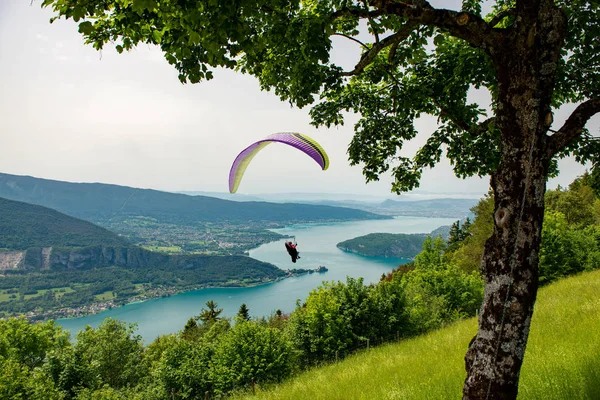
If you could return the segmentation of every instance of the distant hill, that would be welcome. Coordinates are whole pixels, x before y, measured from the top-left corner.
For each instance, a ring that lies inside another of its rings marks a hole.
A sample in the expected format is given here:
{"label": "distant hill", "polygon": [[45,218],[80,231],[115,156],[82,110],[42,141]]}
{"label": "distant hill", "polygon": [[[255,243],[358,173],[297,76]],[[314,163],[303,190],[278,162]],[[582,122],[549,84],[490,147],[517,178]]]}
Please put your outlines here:
{"label": "distant hill", "polygon": [[422,249],[422,245],[427,235],[425,234],[400,234],[378,233],[373,233],[338,243],[337,247],[345,251],[354,253],[365,256],[376,257],[409,258],[414,258]]}
{"label": "distant hill", "polygon": [[258,201],[267,201],[269,200],[260,197],[235,193],[235,194],[219,192],[193,191],[179,191],[178,193],[193,196],[204,196],[211,197],[239,202]]}
{"label": "distant hill", "polygon": [[441,235],[443,239],[447,241],[449,237],[451,226],[449,225],[445,225],[437,228],[430,233],[430,235],[433,239],[439,235]]}
{"label": "distant hill", "polygon": [[184,223],[197,221],[238,222],[258,221],[284,223],[316,221],[333,221],[371,219],[382,219],[387,217],[364,211],[349,208],[301,204],[285,204],[261,202],[236,202],[204,196],[191,196],[148,189],[143,189],[99,183],[73,183],[0,173],[0,197],[49,207],[73,216],[95,222],[101,221],[120,216],[135,216],[142,215],[173,223]]}
{"label": "distant hill", "polygon": [[449,234],[450,226],[442,226],[432,231],[430,234],[402,234],[380,233],[373,233],[361,236],[341,242],[336,245],[339,249],[364,256],[379,257],[404,258],[413,258],[421,252],[423,243],[428,235],[434,238],[441,235],[444,240],[447,240]]}
{"label": "distant hill", "polygon": [[88,222],[69,216],[48,208],[36,205],[0,198],[0,249],[23,250],[32,247],[50,247],[54,246],[71,247],[80,247],[101,245],[110,246],[127,246],[128,242],[114,233]]}
{"label": "distant hill", "polygon": [[381,203],[375,210],[386,213],[391,212],[397,215],[424,216],[431,217],[458,217],[462,218],[470,215],[470,209],[478,203],[479,199],[462,199],[444,198],[437,199],[414,201],[403,201],[387,200]]}
{"label": "distant hill", "polygon": [[317,205],[326,205],[340,207],[348,207],[374,213],[383,215],[404,216],[435,217],[463,218],[467,216],[471,215],[470,208],[477,204],[478,199],[451,198],[438,198],[440,199],[416,200],[394,200],[388,199],[384,201],[376,203],[357,200],[331,200],[305,201],[302,203]]}

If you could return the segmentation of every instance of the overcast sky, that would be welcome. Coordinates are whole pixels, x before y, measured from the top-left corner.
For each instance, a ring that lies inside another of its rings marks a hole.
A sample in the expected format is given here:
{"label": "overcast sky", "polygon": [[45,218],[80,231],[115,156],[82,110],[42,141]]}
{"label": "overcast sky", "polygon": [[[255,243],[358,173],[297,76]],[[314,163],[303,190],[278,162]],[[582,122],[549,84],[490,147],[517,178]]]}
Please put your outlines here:
{"label": "overcast sky", "polygon": [[[50,9],[40,9],[40,1],[0,0],[0,172],[76,182],[100,182],[171,191],[228,191],[228,173],[235,156],[251,143],[275,132],[286,131],[302,132],[316,139],[330,155],[330,169],[324,172],[313,161],[296,150],[283,145],[269,145],[252,161],[237,192],[246,194],[293,192],[349,193],[382,196],[389,196],[390,178],[365,185],[360,166],[349,167],[346,151],[353,134],[353,116],[343,127],[328,129],[311,127],[307,109],[294,109],[271,93],[262,92],[254,78],[229,71],[217,71],[213,80],[194,85],[179,83],[176,71],[166,62],[158,49],[144,46],[120,56],[110,47],[100,53],[85,45],[73,21],[59,21],[49,25]],[[425,172],[418,192],[483,194],[488,190],[489,178],[461,180],[453,176],[449,163],[445,162]],[[336,43],[333,59],[350,68],[356,61],[357,52],[353,43],[340,38]],[[404,147],[403,155],[411,155],[435,128],[435,119],[425,118],[418,122],[420,135]],[[561,163],[562,175],[550,182],[550,187],[567,184],[585,168],[568,160]],[[559,127],[571,106],[556,114],[554,127]],[[596,117],[587,126],[596,133],[600,124],[600,118]],[[475,93],[473,97],[487,103],[486,93]],[[443,3],[448,7],[457,1]]]}

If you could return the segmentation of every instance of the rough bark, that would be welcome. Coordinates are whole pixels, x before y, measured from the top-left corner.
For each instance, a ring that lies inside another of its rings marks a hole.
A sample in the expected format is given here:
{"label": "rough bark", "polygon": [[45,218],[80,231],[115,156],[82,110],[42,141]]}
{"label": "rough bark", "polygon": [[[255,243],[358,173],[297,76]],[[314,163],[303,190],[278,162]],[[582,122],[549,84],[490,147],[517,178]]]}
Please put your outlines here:
{"label": "rough bark", "polygon": [[465,399],[515,399],[517,395],[520,370],[523,362],[538,285],[538,260],[544,209],[544,197],[549,161],[546,148],[551,98],[557,62],[564,35],[565,17],[551,2],[542,1],[517,4],[517,17],[504,43],[500,43],[493,56],[498,75],[498,103],[496,121],[501,132],[503,148],[500,167],[492,174],[491,185],[495,196],[494,233],[486,242],[482,259],[482,272],[485,282],[484,299],[479,318],[479,329],[465,357],[467,373],[463,394]]}

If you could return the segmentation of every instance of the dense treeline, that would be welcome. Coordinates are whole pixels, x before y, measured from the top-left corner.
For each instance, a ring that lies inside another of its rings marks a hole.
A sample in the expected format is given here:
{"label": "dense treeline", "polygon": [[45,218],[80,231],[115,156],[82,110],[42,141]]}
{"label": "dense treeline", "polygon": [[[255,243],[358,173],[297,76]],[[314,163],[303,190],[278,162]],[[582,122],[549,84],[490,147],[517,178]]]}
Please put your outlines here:
{"label": "dense treeline", "polygon": [[[176,334],[161,336],[144,348],[133,326],[108,319],[97,329],[88,328],[78,334],[73,344],[53,322],[32,325],[18,319],[0,320],[0,394],[2,398],[21,397],[35,399],[197,399],[249,389],[254,383],[265,384],[280,382],[303,368],[344,357],[356,349],[395,338],[415,336],[476,313],[483,297],[483,283],[474,264],[493,226],[490,209],[493,199],[486,197],[472,210],[476,216],[472,224],[457,224],[451,232],[449,243],[440,237],[426,239],[414,262],[400,267],[375,284],[365,285],[361,279],[348,278],[346,282],[325,282],[313,291],[289,316],[278,311],[267,317],[251,318],[246,305],[241,305],[238,316],[231,320],[222,318],[218,305],[211,301]],[[544,283],[574,273],[600,267],[600,199],[592,175],[587,174],[572,183],[568,190],[548,191],[546,212],[550,218],[544,227],[544,239],[541,252],[540,278]]]}
{"label": "dense treeline", "polygon": [[78,247],[98,245],[115,246],[126,246],[128,242],[116,234],[89,222],[77,219],[48,208],[21,202],[8,200],[0,197],[0,249],[23,250],[32,247],[46,247],[55,246]]}

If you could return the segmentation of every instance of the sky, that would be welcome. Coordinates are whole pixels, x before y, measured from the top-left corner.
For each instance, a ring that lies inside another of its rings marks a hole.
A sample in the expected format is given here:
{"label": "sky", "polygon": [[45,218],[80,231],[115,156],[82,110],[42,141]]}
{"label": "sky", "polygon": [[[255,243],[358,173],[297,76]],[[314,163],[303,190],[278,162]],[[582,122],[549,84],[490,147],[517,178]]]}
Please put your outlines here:
{"label": "sky", "polygon": [[[343,127],[317,128],[310,125],[309,108],[293,108],[272,93],[261,91],[256,78],[226,70],[216,70],[214,80],[192,85],[179,83],[176,70],[165,61],[159,49],[144,45],[121,55],[109,47],[101,52],[84,45],[75,22],[60,20],[50,25],[51,10],[40,8],[40,0],[0,0],[0,172],[74,182],[100,182],[169,191],[195,191],[228,192],[228,172],[237,154],[250,144],[275,132],[291,131],[304,133],[316,139],[326,150],[330,159],[330,169],[322,172],[315,162],[293,148],[282,145],[269,145],[259,153],[248,168],[238,191],[242,194],[280,193],[323,193],[391,197],[391,177],[382,176],[380,181],[366,184],[360,166],[349,167],[347,148],[352,138],[355,116],[349,115]],[[407,196],[443,195],[479,197],[488,191],[489,177],[463,179],[455,178],[447,159],[437,166],[424,172],[419,189]],[[356,63],[359,54],[355,43],[336,37],[332,58],[341,65],[350,68]],[[411,156],[435,129],[435,120],[426,116],[417,122],[419,136],[403,147],[402,156]],[[560,163],[562,174],[549,182],[549,187],[565,186],[586,169],[572,160],[565,160]],[[556,113],[553,128],[559,127],[574,107],[570,106]],[[490,103],[485,92],[473,92],[472,98],[484,106]],[[600,118],[596,117],[587,125],[594,132],[598,131]],[[444,1],[447,8],[460,1]]]}

